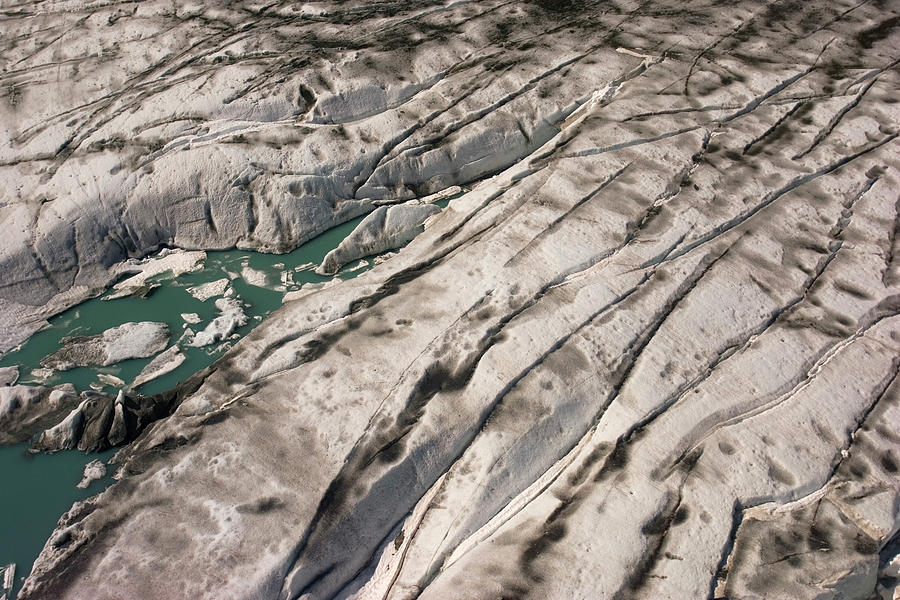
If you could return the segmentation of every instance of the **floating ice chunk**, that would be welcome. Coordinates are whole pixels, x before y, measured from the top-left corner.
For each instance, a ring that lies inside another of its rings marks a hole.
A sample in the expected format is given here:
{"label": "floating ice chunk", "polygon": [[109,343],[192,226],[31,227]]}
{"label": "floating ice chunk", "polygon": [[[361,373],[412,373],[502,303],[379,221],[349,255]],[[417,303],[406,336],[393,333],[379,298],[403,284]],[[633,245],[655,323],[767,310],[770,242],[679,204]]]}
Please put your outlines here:
{"label": "floating ice chunk", "polygon": [[293,277],[294,273],[293,271],[284,271],[280,273],[280,280],[283,286],[291,286],[295,285]]}
{"label": "floating ice chunk", "polygon": [[346,269],[346,272],[354,272],[365,268],[369,265],[368,261],[364,260],[360,260],[358,263]]}
{"label": "floating ice chunk", "polygon": [[81,337],[63,338],[63,348],[41,360],[42,367],[60,370],[66,370],[80,366],[105,366],[133,358],[144,358],[155,355],[166,347],[169,335],[168,327],[165,323],[155,322],[128,323],[109,329],[98,335]]}
{"label": "floating ice chunk", "polygon": [[117,275],[135,273],[132,277],[113,285],[114,292],[102,299],[108,300],[135,295],[147,295],[159,285],[147,283],[149,278],[168,272],[175,276],[200,269],[206,258],[206,253],[202,251],[185,251],[164,249],[155,256],[139,261],[127,261],[116,267],[113,272]]}
{"label": "floating ice chunk", "polygon": [[85,489],[92,483],[103,478],[106,474],[106,466],[101,460],[93,460],[86,465],[83,472],[83,477],[76,487],[80,489]]}
{"label": "floating ice chunk", "polygon": [[14,562],[0,568],[0,585],[2,585],[2,589],[0,589],[3,593],[0,599],[5,600],[8,592],[11,592],[14,584],[14,578],[16,569],[16,565]]}
{"label": "floating ice chunk", "polygon": [[267,273],[249,266],[248,262],[245,261],[242,265],[241,278],[247,283],[256,287],[264,288],[268,287],[268,278]]}
{"label": "floating ice chunk", "polygon": [[106,385],[120,388],[124,387],[125,383],[122,379],[113,375],[104,373],[99,373],[98,378],[99,382]]}
{"label": "floating ice chunk", "polygon": [[31,378],[35,382],[45,382],[52,378],[55,373],[55,369],[45,368],[38,368],[30,371]]}
{"label": "floating ice chunk", "polygon": [[187,344],[193,347],[203,347],[226,339],[237,329],[247,323],[248,319],[239,300],[231,298],[220,298],[214,303],[221,313],[201,331],[195,335],[192,341]]}
{"label": "floating ice chunk", "polygon": [[187,292],[200,301],[205,301],[214,297],[223,295],[229,287],[230,282],[228,278],[224,278],[198,285],[193,287],[187,288]]}
{"label": "floating ice chunk", "polygon": [[186,358],[176,344],[160,354],[144,367],[135,379],[131,387],[136,388],[148,382],[172,371],[182,364]]}

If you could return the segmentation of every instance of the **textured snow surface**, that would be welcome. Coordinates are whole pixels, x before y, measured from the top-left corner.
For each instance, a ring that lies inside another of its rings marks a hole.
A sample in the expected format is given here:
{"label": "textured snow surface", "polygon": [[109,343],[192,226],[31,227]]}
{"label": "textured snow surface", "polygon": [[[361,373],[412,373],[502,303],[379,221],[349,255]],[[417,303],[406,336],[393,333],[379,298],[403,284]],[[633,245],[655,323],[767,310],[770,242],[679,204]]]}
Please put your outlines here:
{"label": "textured snow surface", "polygon": [[351,234],[346,237],[337,248],[328,253],[316,272],[323,275],[333,274],[352,261],[389,250],[400,248],[424,230],[423,224],[426,219],[440,212],[440,208],[433,204],[422,204],[411,202],[394,206],[378,208],[364,218]]}
{"label": "textured snow surface", "polygon": [[[465,189],[403,250],[356,279],[295,294],[209,369],[166,400],[181,405],[124,449],[120,482],[65,514],[33,569],[21,597],[32,599],[192,598],[538,599],[859,598],[895,595],[900,499],[900,254],[898,166],[900,6],[895,0],[818,2],[454,1],[187,4],[167,1],[132,4],[28,3],[3,8],[0,186],[0,295],[4,345],[14,344],[48,316],[111,283],[116,264],[162,246],[288,250],[331,225],[369,211],[461,186]],[[78,408],[47,440],[64,446],[78,423]]]}

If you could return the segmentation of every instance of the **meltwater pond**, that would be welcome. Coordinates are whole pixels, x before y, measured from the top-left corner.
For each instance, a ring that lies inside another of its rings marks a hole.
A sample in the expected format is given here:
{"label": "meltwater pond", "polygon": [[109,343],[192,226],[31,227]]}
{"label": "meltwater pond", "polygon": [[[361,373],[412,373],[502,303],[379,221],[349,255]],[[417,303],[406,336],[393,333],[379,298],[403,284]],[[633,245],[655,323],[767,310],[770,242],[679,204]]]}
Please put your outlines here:
{"label": "meltwater pond", "polygon": [[[284,292],[299,288],[303,283],[324,283],[332,278],[316,275],[312,268],[360,222],[359,218],[327,231],[289,254],[276,255],[237,250],[209,251],[202,269],[175,277],[164,272],[148,281],[162,284],[147,297],[128,297],[104,300],[112,291],[72,308],[50,320],[50,327],[35,334],[22,347],[0,357],[0,367],[17,365],[20,373],[19,382],[49,385],[71,383],[80,391],[103,386],[107,392],[115,392],[115,388],[98,380],[99,374],[109,374],[129,384],[153,357],[127,360],[107,367],[80,367],[50,374],[42,373],[40,361],[60,348],[62,339],[66,337],[94,335],[127,322],[152,321],[166,323],[170,331],[170,346],[177,342],[186,328],[198,331],[219,314],[214,304],[217,296],[200,301],[188,292],[188,288],[227,278],[235,299],[239,300],[248,319],[248,323],[236,331],[237,337],[244,336],[269,313],[281,306]],[[178,344],[186,359],[177,369],[141,386],[137,391],[146,395],[164,391],[215,361],[235,340],[197,348],[182,343]],[[344,268],[337,276],[343,279],[354,277],[372,266],[372,258]],[[186,323],[181,314],[195,314],[200,320],[196,323]]]}
{"label": "meltwater pond", "polygon": [[12,599],[19,590],[32,565],[52,532],[60,516],[68,510],[75,501],[85,499],[98,493],[112,482],[112,470],[108,469],[106,478],[91,483],[85,490],[75,487],[80,482],[85,465],[93,460],[107,461],[115,450],[91,455],[75,452],[62,452],[54,454],[29,454],[25,446],[0,447],[0,529],[0,568],[14,562],[16,566]]}
{"label": "meltwater pond", "polygon": [[[109,300],[91,299],[51,319],[50,327],[32,336],[22,347],[3,356],[0,366],[19,366],[19,383],[73,384],[78,392],[103,385],[106,392],[115,393],[116,389],[98,381],[98,374],[112,375],[129,384],[151,358],[127,360],[107,367],[91,368],[83,367],[54,373],[48,377],[40,372],[40,360],[57,350],[63,337],[92,335],[127,322],[154,321],[166,323],[170,330],[169,347],[177,342],[187,326],[197,332],[217,315],[214,297],[202,301],[189,294],[188,288],[224,278],[229,278],[233,298],[240,299],[249,322],[235,332],[238,337],[245,335],[270,312],[281,306],[284,293],[306,283],[326,282],[332,278],[315,275],[309,264],[319,264],[327,253],[341,242],[362,219],[358,218],[326,232],[289,254],[273,255],[238,250],[209,252],[201,270],[177,276],[162,274],[150,280],[162,285],[146,298],[128,297]],[[46,455],[28,455],[24,446],[0,448],[0,567],[15,561],[17,591],[60,516],[75,502],[100,492],[111,482],[109,476],[83,490],[76,488],[86,464],[95,459],[108,460],[113,452],[90,455],[72,451]],[[197,348],[178,343],[187,360],[173,371],[140,387],[137,391],[144,394],[154,394],[165,390],[215,361],[235,340]],[[373,265],[371,258],[343,269],[337,276],[344,279],[356,276]],[[196,313],[200,323],[189,324],[182,318],[182,314]]]}

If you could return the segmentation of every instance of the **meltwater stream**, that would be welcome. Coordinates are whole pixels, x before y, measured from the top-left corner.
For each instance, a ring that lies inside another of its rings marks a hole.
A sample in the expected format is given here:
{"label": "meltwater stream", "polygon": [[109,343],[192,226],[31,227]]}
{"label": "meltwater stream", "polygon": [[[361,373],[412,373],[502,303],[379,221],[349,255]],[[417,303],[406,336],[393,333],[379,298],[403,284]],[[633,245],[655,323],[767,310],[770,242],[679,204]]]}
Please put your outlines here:
{"label": "meltwater stream", "polygon": [[[272,255],[237,250],[208,252],[203,269],[176,277],[164,274],[153,279],[162,285],[146,298],[127,297],[111,300],[91,299],[51,319],[50,327],[34,335],[20,348],[0,357],[0,366],[19,366],[19,383],[39,383],[50,386],[71,382],[78,392],[102,386],[111,394],[115,389],[97,380],[100,374],[114,375],[129,384],[151,358],[127,360],[108,367],[90,368],[85,367],[54,373],[47,379],[39,372],[41,359],[57,350],[63,337],[92,335],[127,322],[154,321],[167,323],[170,330],[170,345],[174,344],[187,326],[198,332],[218,313],[214,305],[216,297],[201,301],[190,294],[187,288],[227,277],[249,320],[235,333],[242,338],[269,313],[281,306],[284,293],[307,283],[326,282],[332,278],[317,276],[308,265],[317,264],[361,222],[361,217],[323,233],[290,254]],[[33,563],[61,516],[74,502],[99,493],[112,482],[113,465],[105,479],[93,483],[85,490],[76,488],[85,465],[92,460],[109,460],[115,451],[89,455],[74,451],[61,452],[51,455],[30,455],[22,445],[0,448],[0,568],[9,563],[16,563],[15,586],[10,600],[14,599]],[[175,370],[143,385],[137,391],[147,395],[164,391],[215,361],[235,340],[199,348],[179,344],[186,360]],[[345,279],[354,277],[372,266],[371,258],[345,268],[337,277]],[[196,313],[200,323],[187,324],[182,317],[183,313]]]}

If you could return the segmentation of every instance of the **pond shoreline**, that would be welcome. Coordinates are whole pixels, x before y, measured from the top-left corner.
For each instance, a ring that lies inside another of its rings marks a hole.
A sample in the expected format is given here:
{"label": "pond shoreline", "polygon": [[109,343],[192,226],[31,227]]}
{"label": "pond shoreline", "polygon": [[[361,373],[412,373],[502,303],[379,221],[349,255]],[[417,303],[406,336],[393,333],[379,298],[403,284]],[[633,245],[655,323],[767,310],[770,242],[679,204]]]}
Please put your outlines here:
{"label": "pond shoreline", "polygon": [[[92,390],[115,394],[117,387],[109,384],[120,378],[127,386],[154,357],[130,359],[105,367],[82,367],[56,372],[46,379],[39,378],[42,358],[56,350],[65,337],[91,335],[123,323],[154,319],[169,324],[172,342],[186,354],[186,360],[172,371],[142,385],[137,396],[171,405],[166,415],[177,407],[176,396],[183,396],[185,388],[200,379],[233,343],[247,334],[271,312],[281,306],[285,295],[307,285],[323,285],[335,278],[316,275],[312,269],[358,225],[362,216],[326,231],[288,254],[268,254],[239,249],[208,251],[202,268],[175,276],[163,273],[148,279],[156,288],[144,295],[105,299],[133,274],[125,272],[102,293],[50,318],[49,325],[0,358],[0,367],[19,367],[18,385],[73,385],[77,393]],[[106,464],[121,447],[93,453],[68,450],[52,453],[35,452],[27,443],[0,447],[0,471],[12,492],[0,498],[0,565],[16,564],[10,600],[14,599],[61,515],[75,503],[100,493],[113,483],[114,466],[109,466],[106,476],[82,489],[76,488],[86,464],[99,458]],[[226,294],[199,299],[191,295],[189,289],[227,276],[232,298],[240,299],[248,318],[229,338],[209,348],[192,348],[185,343],[184,331],[215,319],[214,301]],[[342,279],[356,277],[375,265],[371,256],[358,264],[347,265],[336,277]],[[197,315],[196,323],[188,322],[182,315]]]}

